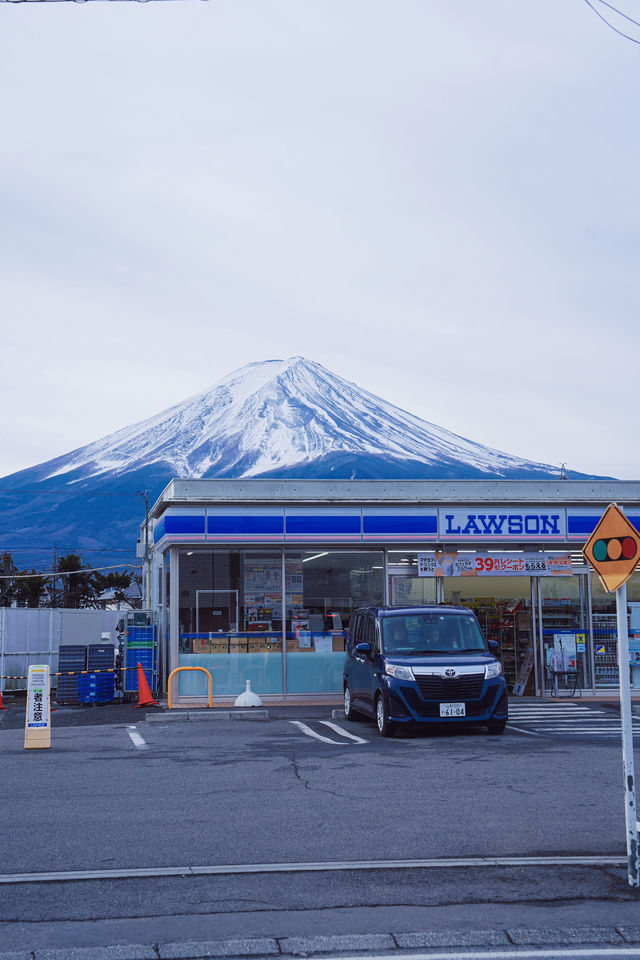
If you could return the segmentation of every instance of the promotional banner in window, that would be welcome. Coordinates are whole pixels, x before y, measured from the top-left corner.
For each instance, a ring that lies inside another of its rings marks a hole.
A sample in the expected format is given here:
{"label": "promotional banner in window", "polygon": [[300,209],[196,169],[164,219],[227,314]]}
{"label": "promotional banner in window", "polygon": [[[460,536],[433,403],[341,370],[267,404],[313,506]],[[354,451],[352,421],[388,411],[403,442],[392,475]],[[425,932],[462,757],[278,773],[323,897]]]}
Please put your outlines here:
{"label": "promotional banner in window", "polygon": [[528,552],[518,554],[500,553],[465,553],[436,551],[418,553],[418,575],[422,577],[444,577],[511,576],[515,575],[536,576],[570,576],[572,572],[570,554],[548,554]]}

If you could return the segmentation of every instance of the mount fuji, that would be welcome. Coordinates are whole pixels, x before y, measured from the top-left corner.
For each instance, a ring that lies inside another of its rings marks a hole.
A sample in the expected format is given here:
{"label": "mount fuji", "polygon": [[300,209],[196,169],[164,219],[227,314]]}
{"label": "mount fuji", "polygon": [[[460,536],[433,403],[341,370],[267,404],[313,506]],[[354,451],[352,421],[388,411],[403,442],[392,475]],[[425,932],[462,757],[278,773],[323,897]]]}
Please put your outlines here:
{"label": "mount fuji", "polygon": [[[25,549],[40,567],[55,545],[59,552],[96,553],[102,563],[122,551],[131,558],[144,510],[139,491],[148,490],[151,504],[171,478],[230,478],[425,479],[558,478],[558,467],[529,461],[477,444],[404,411],[306,359],[296,358],[250,363],[218,381],[212,387],[154,416],[57,458],[0,479],[3,509],[0,519],[0,550]],[[96,566],[96,555],[86,558]],[[24,563],[23,551],[15,559]]]}

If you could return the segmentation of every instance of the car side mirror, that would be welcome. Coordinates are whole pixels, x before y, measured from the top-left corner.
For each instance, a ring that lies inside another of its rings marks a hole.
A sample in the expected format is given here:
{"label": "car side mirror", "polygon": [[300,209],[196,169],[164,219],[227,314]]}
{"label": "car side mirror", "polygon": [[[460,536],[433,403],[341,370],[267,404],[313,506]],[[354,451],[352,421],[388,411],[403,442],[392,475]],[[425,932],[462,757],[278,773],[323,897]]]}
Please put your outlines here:
{"label": "car side mirror", "polygon": [[499,648],[499,644],[497,641],[493,640],[488,640],[488,644],[489,648],[491,651],[495,651]]}
{"label": "car side mirror", "polygon": [[368,642],[364,642],[357,644],[355,648],[356,652],[370,656],[371,654],[371,644]]}

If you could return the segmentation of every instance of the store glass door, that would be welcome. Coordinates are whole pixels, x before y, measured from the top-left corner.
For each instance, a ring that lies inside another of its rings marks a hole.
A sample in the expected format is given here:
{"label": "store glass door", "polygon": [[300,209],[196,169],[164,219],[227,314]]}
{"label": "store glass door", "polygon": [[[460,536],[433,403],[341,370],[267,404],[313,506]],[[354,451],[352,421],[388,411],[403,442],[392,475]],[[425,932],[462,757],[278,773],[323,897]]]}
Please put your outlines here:
{"label": "store glass door", "polygon": [[497,654],[502,664],[504,675],[510,695],[517,688],[521,695],[535,695],[535,639],[533,627],[531,582],[528,576],[502,576],[494,578],[478,578],[450,577],[444,578],[444,603],[465,605],[474,611],[486,638],[497,642],[499,646]]}
{"label": "store glass door", "polygon": [[544,694],[550,694],[555,671],[559,694],[570,694],[577,686],[581,689],[591,689],[593,684],[591,644],[588,602],[589,598],[587,576],[582,573],[564,577],[539,577],[538,582],[538,600],[539,634],[541,641],[539,652],[539,672],[542,677]]}

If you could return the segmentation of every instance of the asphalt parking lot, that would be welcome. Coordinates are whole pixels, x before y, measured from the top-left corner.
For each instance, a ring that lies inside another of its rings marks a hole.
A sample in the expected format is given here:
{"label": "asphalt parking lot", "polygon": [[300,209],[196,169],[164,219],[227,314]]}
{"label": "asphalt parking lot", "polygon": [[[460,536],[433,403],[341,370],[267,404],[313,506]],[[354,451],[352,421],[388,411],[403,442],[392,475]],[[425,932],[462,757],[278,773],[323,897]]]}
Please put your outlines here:
{"label": "asphalt parking lot", "polygon": [[[520,718],[517,729],[492,737],[482,728],[415,731],[394,739],[380,739],[373,723],[348,723],[333,705],[273,706],[227,720],[224,710],[167,711],[124,704],[95,707],[64,706],[53,713],[51,750],[23,750],[24,700],[16,699],[0,716],[3,818],[9,826],[0,849],[1,942],[32,950],[55,946],[218,941],[225,938],[387,934],[423,931],[537,929],[553,924],[579,928],[633,925],[637,917],[638,894],[626,883],[623,802],[619,739],[598,732],[591,737],[545,728],[558,726],[553,703],[547,720]],[[618,722],[615,709],[591,717],[596,728]],[[31,876],[45,870],[61,874],[47,881]],[[94,871],[93,879],[73,879],[72,873]],[[572,723],[585,727],[582,712]]]}

